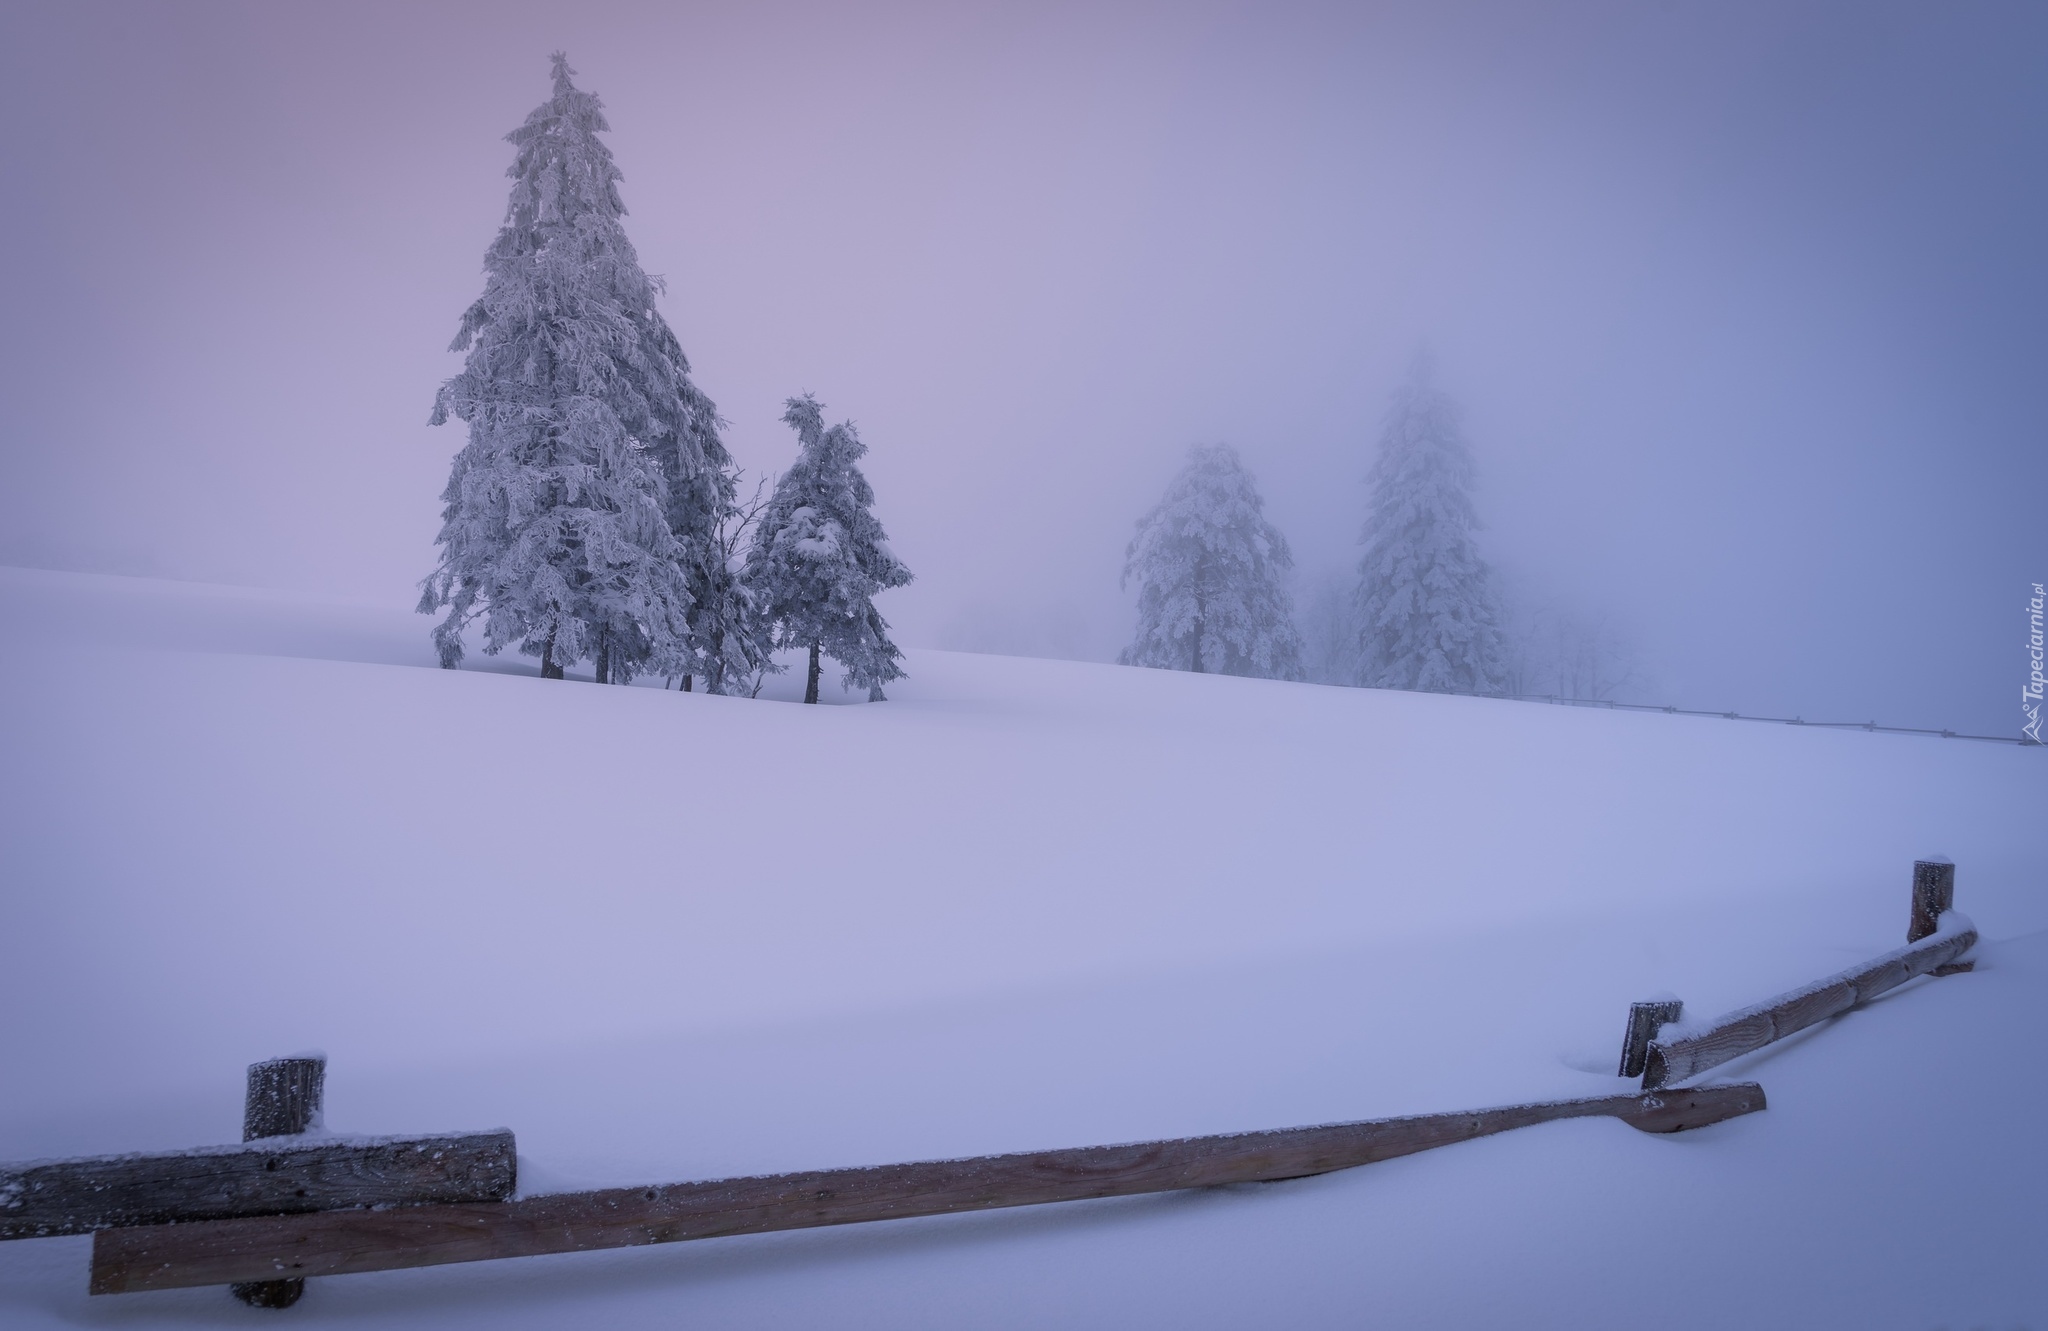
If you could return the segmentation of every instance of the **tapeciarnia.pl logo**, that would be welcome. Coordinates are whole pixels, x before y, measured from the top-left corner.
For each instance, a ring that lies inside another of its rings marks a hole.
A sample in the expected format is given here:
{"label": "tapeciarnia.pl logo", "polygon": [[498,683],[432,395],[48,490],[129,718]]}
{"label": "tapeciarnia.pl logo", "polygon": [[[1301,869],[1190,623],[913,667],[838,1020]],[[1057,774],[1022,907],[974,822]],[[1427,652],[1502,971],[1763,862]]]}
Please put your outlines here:
{"label": "tapeciarnia.pl logo", "polygon": [[2048,601],[2048,595],[2042,583],[2035,583],[2029,604],[2030,632],[2028,641],[2031,669],[2029,680],[2023,690],[2023,713],[2026,719],[2022,732],[2025,741],[2040,745],[2041,708],[2044,688],[2044,601]]}

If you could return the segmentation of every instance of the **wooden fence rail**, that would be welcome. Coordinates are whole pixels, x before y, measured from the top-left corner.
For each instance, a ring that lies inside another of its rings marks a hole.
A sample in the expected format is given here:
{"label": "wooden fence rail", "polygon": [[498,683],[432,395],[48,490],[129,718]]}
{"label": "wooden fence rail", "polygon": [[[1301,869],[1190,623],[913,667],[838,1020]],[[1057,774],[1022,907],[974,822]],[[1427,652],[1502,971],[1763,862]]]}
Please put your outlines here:
{"label": "wooden fence rail", "polygon": [[1643,1086],[1652,1090],[1690,1078],[1862,1004],[1918,976],[1934,972],[1955,962],[1979,940],[1976,929],[1965,919],[1952,913],[1953,928],[1849,970],[1716,1019],[1707,1029],[1648,1044]]}
{"label": "wooden fence rail", "polygon": [[415,1206],[106,1230],[95,1235],[90,1289],[95,1294],[303,1278],[587,1250],[1303,1177],[1344,1169],[1537,1123],[1607,1115],[1644,1131],[1668,1134],[1764,1109],[1763,1089],[1753,1083],[1660,1094],[1631,1094],[1231,1135],[543,1196],[496,1204]]}
{"label": "wooden fence rail", "polygon": [[1945,975],[1970,970],[1975,962],[1962,960],[1978,940],[1978,932],[1968,918],[1953,912],[1954,865],[1944,860],[1915,862],[1907,946],[1849,970],[1720,1017],[1703,1030],[1676,1033],[1669,1039],[1644,1039],[1648,1020],[1675,1021],[1683,1005],[1674,1002],[1633,1005],[1622,1057],[1623,1076],[1641,1071],[1645,1090],[1661,1088],[1695,1076],[1860,1005],[1921,975]]}
{"label": "wooden fence rail", "polygon": [[272,1138],[247,1145],[208,1148],[163,1155],[120,1155],[0,1166],[0,1240],[78,1234],[117,1227],[424,1202],[489,1202],[510,1198],[516,1183],[513,1133],[501,1131],[465,1135],[340,1139]]}

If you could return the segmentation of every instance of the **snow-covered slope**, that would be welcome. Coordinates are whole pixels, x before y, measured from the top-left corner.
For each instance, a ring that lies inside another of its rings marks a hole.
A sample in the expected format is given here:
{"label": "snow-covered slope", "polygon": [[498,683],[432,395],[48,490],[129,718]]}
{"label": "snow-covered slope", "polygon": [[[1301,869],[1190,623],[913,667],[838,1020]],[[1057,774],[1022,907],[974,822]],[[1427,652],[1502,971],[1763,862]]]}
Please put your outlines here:
{"label": "snow-covered slope", "polygon": [[[1958,901],[1986,934],[1979,973],[1915,985],[1723,1072],[1764,1082],[1769,1112],[1670,1140],[1599,1120],[1551,1125],[1325,1178],[1274,1186],[318,1282],[290,1319],[428,1326],[1450,1326],[2007,1325],[2048,1315],[2048,1160],[2037,1143],[2038,1031],[2048,1000],[2048,896],[2041,883],[2043,754],[2019,748],[917,651],[887,704],[827,707],[541,682],[516,662],[492,671],[433,671],[424,618],[222,589],[0,570],[0,883],[0,1159],[232,1140],[245,1062],[315,1046],[330,1055],[329,1125],[364,1133],[511,1125],[527,1191],[1223,1131],[1608,1091],[1627,1002],[1673,991],[1703,1017],[1826,973],[1902,942],[1910,860],[1944,852],[1958,861]],[[0,1244],[0,1325],[203,1323],[242,1312],[217,1291],[87,1300],[83,1240]]]}

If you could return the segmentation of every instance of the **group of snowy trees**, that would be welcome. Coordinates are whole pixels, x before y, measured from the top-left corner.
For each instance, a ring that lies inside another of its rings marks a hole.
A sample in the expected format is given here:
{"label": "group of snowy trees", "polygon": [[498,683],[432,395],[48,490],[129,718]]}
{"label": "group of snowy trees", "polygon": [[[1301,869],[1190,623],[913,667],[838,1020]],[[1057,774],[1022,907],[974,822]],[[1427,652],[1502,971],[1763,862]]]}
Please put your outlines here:
{"label": "group of snowy trees", "polygon": [[[879,700],[902,660],[872,597],[912,578],[889,547],[858,463],[866,450],[851,422],[829,426],[812,396],[789,398],[783,420],[797,433],[798,457],[767,494],[739,501],[740,475],[719,435],[723,423],[655,304],[661,285],[643,271],[622,226],[621,174],[598,135],[608,129],[597,96],[579,89],[558,53],[551,96],[507,137],[516,148],[507,218],[485,256],[485,291],[464,315],[452,349],[467,352],[464,369],[441,388],[430,420],[469,426],[445,490],[440,563],[423,584],[422,613],[446,612],[433,635],[444,667],[462,662],[465,634],[480,620],[485,653],[516,647],[553,679],[586,660],[599,683],[625,683],[645,673],[716,693],[756,692],[781,649],[807,653],[806,702],[817,702],[823,657],[845,666],[844,682]],[[1588,690],[1610,688],[1622,667],[1610,648],[1554,617],[1532,638],[1549,644],[1539,653],[1508,651],[1499,598],[1473,540],[1472,467],[1453,405],[1420,362],[1384,417],[1355,586],[1319,598],[1305,642],[1287,586],[1293,556],[1236,452],[1224,444],[1198,446],[1128,546],[1123,581],[1138,585],[1139,629],[1121,661],[1162,668],[1448,692],[1496,693],[1527,685],[1537,669]]]}
{"label": "group of snowy trees", "polygon": [[680,344],[654,304],[661,285],[642,270],[622,227],[621,173],[597,135],[608,130],[598,97],[575,87],[564,56],[553,57],[553,95],[507,137],[516,148],[507,218],[485,256],[485,291],[464,316],[451,350],[468,352],[462,371],[441,388],[430,420],[462,419],[470,431],[445,487],[440,564],[422,585],[421,613],[447,612],[433,634],[443,666],[463,660],[465,630],[481,618],[485,653],[511,646],[539,659],[543,677],[562,679],[567,668],[589,660],[599,683],[625,683],[646,672],[718,693],[757,691],[777,649],[808,650],[807,702],[816,702],[822,655],[835,658],[872,700],[903,671],[872,596],[912,578],[890,551],[857,462],[866,450],[850,422],[825,427],[822,406],[808,395],[790,399],[783,419],[798,434],[799,456],[766,498],[738,502],[739,474],[718,433],[724,421],[693,381]]}
{"label": "group of snowy trees", "polygon": [[1142,519],[1125,555],[1124,584],[1138,584],[1138,633],[1119,658],[1125,664],[1285,679],[1304,679],[1312,667],[1322,679],[1363,686],[1460,693],[1504,693],[1513,682],[1499,599],[1472,535],[1478,521],[1469,495],[1474,471],[1451,399],[1434,384],[1426,361],[1419,361],[1384,418],[1377,457],[1369,474],[1370,496],[1355,587],[1327,593],[1305,641],[1285,582],[1293,560],[1284,536],[1266,519],[1254,480],[1228,445],[1197,446],[1157,507]]}

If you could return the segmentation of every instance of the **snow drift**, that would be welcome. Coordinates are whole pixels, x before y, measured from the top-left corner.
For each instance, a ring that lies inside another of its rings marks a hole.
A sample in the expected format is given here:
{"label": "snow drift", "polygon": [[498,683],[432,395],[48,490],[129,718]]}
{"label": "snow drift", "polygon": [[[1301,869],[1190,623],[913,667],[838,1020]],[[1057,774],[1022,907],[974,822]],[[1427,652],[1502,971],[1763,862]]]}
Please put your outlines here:
{"label": "snow drift", "polygon": [[[1609,1091],[1627,1003],[1669,990],[1706,1017],[1833,972],[1903,941],[1911,860],[1942,852],[1958,861],[1957,902],[1985,931],[1977,974],[1920,982],[1718,1072],[1764,1082],[1769,1112],[1671,1140],[1599,1122],[1561,1123],[1296,1184],[326,1281],[287,1316],[316,1323],[941,1326],[1546,1325],[1962,1325],[2037,1320],[2048,1307],[2036,1034],[2048,991],[2048,906],[2039,879],[2043,755],[2006,747],[915,650],[888,704],[826,707],[537,680],[529,663],[437,671],[422,618],[230,590],[9,569],[0,584],[13,649],[0,664],[1,1025],[0,1158],[159,1149],[234,1138],[244,1063],[316,1045],[330,1054],[329,1125],[366,1134],[512,1125],[525,1190],[705,1177],[1281,1126]],[[86,1301],[82,1239],[0,1244],[0,1322],[202,1324],[241,1312],[216,1290]]]}

